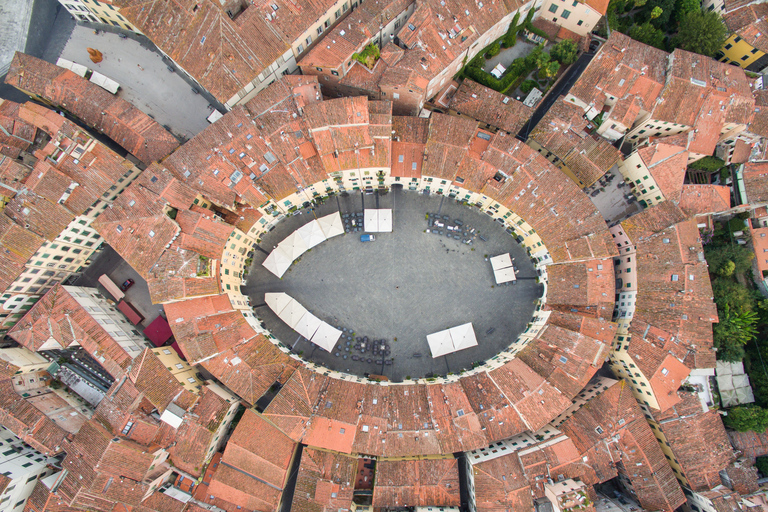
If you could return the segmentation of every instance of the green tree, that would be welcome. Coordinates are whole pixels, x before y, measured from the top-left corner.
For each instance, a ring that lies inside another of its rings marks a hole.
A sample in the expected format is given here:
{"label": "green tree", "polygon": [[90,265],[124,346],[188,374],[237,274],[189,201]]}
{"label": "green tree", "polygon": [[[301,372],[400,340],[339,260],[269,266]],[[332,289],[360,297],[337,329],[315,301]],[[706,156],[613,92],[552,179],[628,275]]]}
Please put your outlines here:
{"label": "green tree", "polygon": [[651,10],[650,17],[652,19],[656,19],[660,17],[664,12],[664,11],[661,7],[657,6]]}
{"label": "green tree", "polygon": [[717,273],[728,261],[732,261],[735,265],[734,273],[738,274],[742,274],[748,271],[751,267],[754,253],[742,245],[728,243],[727,245],[720,245],[706,246],[705,251],[706,258],[711,272]]}
{"label": "green tree", "polygon": [[719,322],[713,326],[713,340],[715,345],[718,349],[717,355],[718,359],[728,361],[739,361],[743,359],[744,355],[744,345],[756,338],[758,332],[757,327],[758,314],[753,311],[748,311],[738,312],[731,310],[727,304],[723,311],[719,312]]}
{"label": "green tree", "polygon": [[665,36],[663,31],[653,26],[649,21],[641,25],[633,25],[630,29],[628,34],[631,38],[646,44],[664,50],[664,44]]}
{"label": "green tree", "polygon": [[542,53],[537,54],[536,63],[536,67],[542,70],[547,67],[551,59],[550,53],[540,52]]}
{"label": "green tree", "polygon": [[[651,20],[653,25],[662,30],[667,32],[671,20],[671,16],[675,9],[676,0],[649,0],[647,4],[643,7],[643,12],[633,17],[636,22],[643,22]],[[656,8],[658,7],[662,11],[660,12]],[[654,17],[657,13],[659,15]]]}
{"label": "green tree", "polygon": [[732,276],[735,270],[736,266],[734,262],[730,260],[728,260],[719,268],[715,271],[719,276],[728,277]]}
{"label": "green tree", "polygon": [[567,66],[576,61],[578,50],[576,43],[571,40],[563,40],[552,47],[550,54],[552,58],[561,64]]}
{"label": "green tree", "polygon": [[677,0],[676,3],[674,16],[677,23],[683,22],[688,13],[697,10],[701,10],[701,3],[697,0]]}
{"label": "green tree", "polygon": [[491,45],[485,55],[487,59],[488,58],[492,58],[500,53],[500,43],[497,41]]}
{"label": "green tree", "polygon": [[768,456],[761,456],[756,458],[755,465],[761,475],[764,477],[768,476]]}
{"label": "green tree", "polygon": [[675,46],[682,49],[711,57],[721,48],[727,37],[727,30],[719,14],[714,11],[703,11],[698,9],[688,13],[682,22],[675,40]]}
{"label": "green tree", "polygon": [[725,425],[740,432],[753,431],[759,433],[765,432],[768,427],[768,409],[764,409],[758,406],[750,405],[740,406],[728,410],[728,415],[723,418]]}

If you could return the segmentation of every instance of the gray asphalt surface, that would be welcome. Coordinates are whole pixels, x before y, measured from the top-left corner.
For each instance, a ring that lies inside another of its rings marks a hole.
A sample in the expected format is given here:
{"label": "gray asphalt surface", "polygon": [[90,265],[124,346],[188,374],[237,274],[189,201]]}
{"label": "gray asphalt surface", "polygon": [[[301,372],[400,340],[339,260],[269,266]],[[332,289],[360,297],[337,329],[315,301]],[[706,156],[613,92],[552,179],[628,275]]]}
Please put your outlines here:
{"label": "gray asphalt surface", "polygon": [[[492,357],[515,340],[529,322],[542,289],[535,281],[536,272],[524,250],[490,217],[445,198],[395,190],[383,196],[355,194],[345,198],[332,198],[314,212],[319,216],[334,212],[357,212],[368,206],[394,208],[394,233],[376,233],[376,242],[361,243],[357,232],[327,240],[306,253],[279,279],[261,266],[269,251],[297,228],[312,220],[313,212],[288,217],[262,239],[245,287],[257,314],[278,339],[306,358],[333,369],[360,375],[368,373],[385,375],[394,381],[455,372]],[[264,293],[281,291],[289,294],[322,320],[353,332],[355,337],[387,340],[394,363],[390,366],[375,363],[377,356],[346,348],[347,339],[340,340],[333,353],[326,352],[303,338],[284,323],[264,304]],[[478,341],[478,346],[435,359],[431,357],[426,339],[427,334],[462,324],[472,321]],[[426,212],[439,212],[477,228],[488,241],[476,240],[471,247],[446,237],[426,233]],[[510,252],[520,270],[517,285],[496,286],[490,264],[484,257]],[[352,362],[351,355],[365,356],[366,362]]]}

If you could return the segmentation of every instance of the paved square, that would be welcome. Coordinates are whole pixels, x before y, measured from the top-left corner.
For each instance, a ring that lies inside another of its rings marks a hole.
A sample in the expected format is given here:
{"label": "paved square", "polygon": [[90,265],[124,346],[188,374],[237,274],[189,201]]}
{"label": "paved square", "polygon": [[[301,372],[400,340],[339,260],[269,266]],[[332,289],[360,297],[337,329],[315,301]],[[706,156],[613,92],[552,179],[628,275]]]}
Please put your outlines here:
{"label": "paved square", "polygon": [[[500,224],[484,214],[442,196],[429,196],[396,189],[382,196],[354,194],[330,198],[314,212],[307,212],[287,218],[265,236],[255,254],[246,289],[257,314],[277,338],[305,358],[333,369],[359,375],[367,373],[385,375],[394,381],[459,371],[471,367],[473,362],[489,359],[516,339],[529,322],[543,287],[535,281],[537,274],[523,247],[516,243]],[[327,240],[306,253],[279,279],[261,265],[269,252],[288,235],[314,217],[336,212],[362,212],[364,208],[393,208],[394,228],[393,233],[377,233],[375,242],[360,243],[361,230]],[[327,353],[302,337],[277,318],[264,302],[265,292],[286,292],[322,320],[347,331],[336,347],[333,353]],[[435,359],[430,354],[425,335],[472,321],[478,340],[478,346]],[[428,212],[446,215],[476,229],[487,241],[476,238],[471,246],[443,235],[426,233]],[[495,285],[492,268],[485,257],[510,252],[519,270],[517,285]],[[371,354],[370,344],[373,339],[385,339],[391,353],[387,356]],[[355,348],[355,338],[368,336],[369,344],[366,354]],[[363,362],[351,360],[353,355],[364,358]],[[376,363],[390,358],[393,364]]]}

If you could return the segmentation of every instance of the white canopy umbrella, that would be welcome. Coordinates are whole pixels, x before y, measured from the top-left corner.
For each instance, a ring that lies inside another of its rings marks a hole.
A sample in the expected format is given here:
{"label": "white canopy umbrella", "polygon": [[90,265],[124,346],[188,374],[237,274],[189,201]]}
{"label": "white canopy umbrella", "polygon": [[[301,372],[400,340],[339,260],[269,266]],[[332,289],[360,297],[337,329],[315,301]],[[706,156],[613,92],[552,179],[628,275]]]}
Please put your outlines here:
{"label": "white canopy umbrella", "polygon": [[506,282],[515,281],[516,277],[515,272],[513,267],[501,268],[503,269],[494,270],[494,274],[496,282],[496,284],[501,284]]}
{"label": "white canopy umbrella", "polygon": [[277,293],[265,293],[265,302],[276,315],[280,316],[281,313],[294,299],[287,294],[283,292]]}
{"label": "white canopy umbrella", "polygon": [[307,311],[294,328],[297,332],[310,341],[322,323],[323,322],[311,313]]}
{"label": "white canopy umbrella", "polygon": [[319,218],[318,222],[326,238],[328,239],[332,237],[344,234],[344,226],[340,214],[336,211],[335,213]]}
{"label": "white canopy umbrella", "polygon": [[304,239],[295,232],[294,232],[283,240],[278,246],[280,248],[290,257],[292,261],[296,259],[309,249]]}
{"label": "white canopy umbrella", "polygon": [[311,340],[315,344],[327,351],[331,353],[342,333],[341,331],[324,322],[323,321],[315,333]]}
{"label": "white canopy umbrella", "polygon": [[313,220],[295,231],[304,241],[308,248],[312,248],[326,240],[326,237],[317,220]]}
{"label": "white canopy umbrella", "polygon": [[285,251],[282,247],[278,246],[268,256],[262,264],[268,270],[278,277],[281,277],[288,269],[292,263],[292,259]]}
{"label": "white canopy umbrella", "polygon": [[472,323],[469,323],[454,327],[449,330],[453,345],[455,351],[461,350],[475,346],[477,346],[477,342]]}
{"label": "white canopy umbrella", "polygon": [[288,326],[295,330],[300,321],[307,311],[301,304],[294,300],[285,307],[279,316]]}
{"label": "white canopy umbrella", "polygon": [[378,214],[379,232],[393,232],[392,221],[392,209],[379,209]]}
{"label": "white canopy umbrella", "polygon": [[378,210],[372,209],[364,209],[364,230],[367,232],[379,232],[379,225]]}
{"label": "white canopy umbrella", "polygon": [[445,330],[427,335],[427,339],[433,359],[445,355],[454,351],[454,349],[449,330]]}
{"label": "white canopy umbrella", "polygon": [[490,260],[493,270],[497,270],[513,266],[509,253],[505,253],[494,257],[493,256]]}

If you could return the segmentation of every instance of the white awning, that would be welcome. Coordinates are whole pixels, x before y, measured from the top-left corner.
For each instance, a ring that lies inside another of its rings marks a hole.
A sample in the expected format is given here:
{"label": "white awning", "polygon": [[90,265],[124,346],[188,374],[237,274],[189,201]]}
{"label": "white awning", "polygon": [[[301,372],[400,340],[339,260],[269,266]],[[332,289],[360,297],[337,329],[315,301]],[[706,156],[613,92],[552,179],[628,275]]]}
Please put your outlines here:
{"label": "white awning", "polygon": [[319,217],[318,222],[326,238],[330,238],[336,236],[344,234],[344,226],[340,214],[337,212],[320,218]]}
{"label": "white awning", "polygon": [[449,330],[445,330],[435,333],[427,335],[427,339],[430,349],[433,358],[439,357],[455,351],[454,349]]}
{"label": "white awning", "polygon": [[312,342],[328,352],[332,351],[341,336],[342,332],[328,324],[323,322],[317,330],[311,340]]}
{"label": "white awning", "polygon": [[292,264],[292,260],[282,247],[278,246],[268,256],[262,264],[267,269],[278,277],[282,277],[291,265]]}
{"label": "white awning", "polygon": [[303,240],[306,244],[308,248],[312,248],[326,240],[326,237],[318,221],[316,219],[311,221],[295,231]]}
{"label": "white awning", "polygon": [[294,232],[277,245],[290,257],[291,261],[295,260],[308,250],[308,246],[301,236]]}
{"label": "white awning", "polygon": [[323,322],[311,313],[307,311],[293,328],[301,335],[309,340],[313,337],[322,323]]}
{"label": "white awning", "polygon": [[365,231],[370,233],[381,232],[392,232],[393,228],[392,215],[392,209],[364,209],[364,227]]}
{"label": "white awning", "polygon": [[490,260],[493,270],[503,269],[512,266],[512,262],[509,253],[506,253],[493,257]]}
{"label": "white awning", "polygon": [[283,310],[278,316],[290,327],[295,330],[300,321],[307,311],[301,304],[294,300],[292,300]]}
{"label": "white awning", "polygon": [[472,322],[454,327],[449,330],[454,349],[456,351],[461,350],[475,346],[477,346],[477,340],[473,329]]}
{"label": "white awning", "polygon": [[515,281],[516,277],[515,272],[513,267],[509,267],[498,270],[494,270],[494,275],[496,284],[501,284],[506,282]]}
{"label": "white awning", "polygon": [[364,209],[364,230],[367,232],[379,232],[379,227],[378,210],[370,209]]}
{"label": "white awning", "polygon": [[275,314],[279,316],[282,312],[294,299],[287,294],[283,292],[277,293],[265,293],[265,302]]}
{"label": "white awning", "polygon": [[378,214],[379,218],[379,232],[393,232],[392,217],[392,209],[380,209]]}

